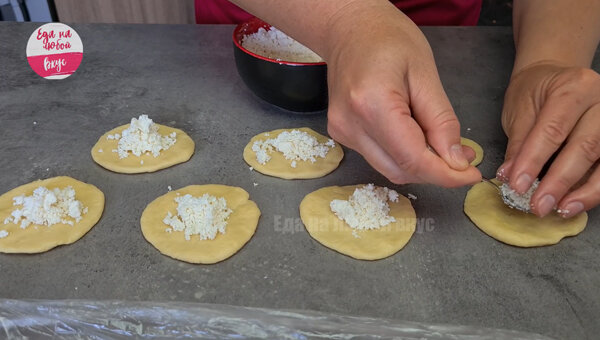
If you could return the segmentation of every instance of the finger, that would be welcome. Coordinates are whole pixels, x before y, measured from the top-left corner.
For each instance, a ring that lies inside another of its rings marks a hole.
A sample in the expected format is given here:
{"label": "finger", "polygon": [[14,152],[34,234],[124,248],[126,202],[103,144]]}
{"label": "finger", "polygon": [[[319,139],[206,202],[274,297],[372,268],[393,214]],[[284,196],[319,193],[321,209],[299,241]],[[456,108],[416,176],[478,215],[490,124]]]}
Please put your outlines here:
{"label": "finger", "polygon": [[[421,84],[419,88],[412,91],[410,100],[413,116],[422,129],[426,138],[427,142],[450,167],[456,170],[464,170],[468,168],[470,163],[462,150],[460,139],[460,124],[439,79],[438,75],[434,72],[428,76],[419,75],[420,81],[415,83]],[[423,78],[431,80],[423,82]]]}
{"label": "finger", "polygon": [[510,180],[510,186],[519,193],[523,193],[528,190],[544,165],[550,157],[561,145],[564,142],[582,114],[588,110],[590,106],[589,100],[583,100],[576,94],[567,97],[555,95],[551,95],[544,104],[539,113],[537,122],[531,130],[529,134],[525,139],[511,167]]}
{"label": "finger", "polygon": [[581,180],[600,157],[600,135],[597,130],[600,123],[600,104],[587,111],[574,128],[566,144],[556,158],[543,178],[535,193],[532,197],[532,211],[541,218],[551,212],[554,207],[575,184]]}
{"label": "finger", "polygon": [[[371,166],[393,183],[400,184],[419,182],[418,178],[409,176],[402,171],[395,162],[373,139],[368,136],[363,127],[350,119],[336,114],[335,110],[335,106],[331,105],[329,112],[328,131],[330,136],[340,143],[360,153]],[[341,117],[341,121],[335,117]]]}
{"label": "finger", "polygon": [[473,162],[473,161],[476,157],[476,153],[471,147],[464,145],[462,145],[462,151],[469,163],[469,164]]}
{"label": "finger", "polygon": [[597,166],[590,177],[587,182],[577,189],[565,196],[558,206],[558,211],[562,217],[569,218],[574,216],[584,211],[591,209],[600,204],[600,167]]}
{"label": "finger", "polygon": [[361,134],[358,138],[359,142],[355,150],[360,153],[371,166],[393,183],[397,184],[416,183],[422,182],[422,180],[403,171],[395,162],[392,157],[385,152],[372,138],[365,134]]}
{"label": "finger", "polygon": [[403,172],[421,179],[421,181],[447,187],[456,187],[474,183],[481,180],[481,175],[477,169],[471,166],[463,171],[454,170],[441,158],[429,150],[425,142],[425,137],[419,125],[409,114],[407,110],[398,106],[389,112],[390,121],[380,126],[377,132],[370,135],[382,148],[385,152],[391,156]]}
{"label": "finger", "polygon": [[496,173],[496,178],[503,182],[508,182],[515,156],[519,153],[524,141],[534,125],[536,116],[532,102],[524,101],[509,109],[504,110],[514,110],[513,112],[507,111],[503,112],[503,122],[505,121],[504,117],[511,117],[511,122],[504,124],[505,133],[508,135],[508,141],[506,150],[504,163],[499,167]]}

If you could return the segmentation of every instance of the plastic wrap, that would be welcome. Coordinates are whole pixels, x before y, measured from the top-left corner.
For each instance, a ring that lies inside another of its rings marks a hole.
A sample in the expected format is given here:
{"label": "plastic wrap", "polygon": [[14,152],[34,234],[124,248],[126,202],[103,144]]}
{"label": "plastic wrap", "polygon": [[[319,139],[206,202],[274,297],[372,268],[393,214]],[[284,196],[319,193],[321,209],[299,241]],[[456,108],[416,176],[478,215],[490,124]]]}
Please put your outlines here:
{"label": "plastic wrap", "polygon": [[551,338],[539,335],[513,331],[462,326],[436,325],[371,318],[346,316],[308,311],[288,311],[229,306],[225,305],[172,302],[163,303],[141,302],[67,300],[52,301],[44,300],[0,300],[0,338],[17,339],[29,338],[76,339],[127,339],[132,338],[153,339],[176,338],[205,339],[256,339],[265,338],[288,339],[463,339],[471,340],[500,339],[547,340]]}

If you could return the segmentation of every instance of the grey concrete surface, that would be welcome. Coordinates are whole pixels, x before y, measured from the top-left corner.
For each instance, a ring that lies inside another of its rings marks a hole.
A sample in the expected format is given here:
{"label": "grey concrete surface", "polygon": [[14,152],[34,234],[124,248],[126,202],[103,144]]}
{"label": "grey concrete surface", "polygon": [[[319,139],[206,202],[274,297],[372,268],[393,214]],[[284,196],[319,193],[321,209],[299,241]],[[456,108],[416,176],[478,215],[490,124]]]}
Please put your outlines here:
{"label": "grey concrete surface", "polygon": [[[473,325],[535,332],[561,339],[595,339],[600,332],[600,225],[598,208],[590,213],[590,221],[584,233],[550,247],[523,249],[499,243],[478,230],[461,211],[466,188],[449,190],[426,185],[393,186],[401,193],[418,195],[414,206],[422,224],[405,249],[389,258],[373,262],[357,261],[328,249],[311,239],[299,222],[298,205],[304,195],[320,187],[371,182],[390,185],[357,154],[348,150],[339,170],[321,179],[288,181],[251,173],[242,158],[242,148],[255,133],[278,128],[308,126],[325,134],[327,116],[289,114],[258,100],[239,79],[234,64],[231,39],[232,26],[74,25],[84,44],[84,59],[78,71],[66,80],[49,81],[38,77],[27,65],[24,46],[37,24],[0,23],[0,193],[39,178],[65,174],[98,186],[106,195],[105,213],[99,223],[77,243],[35,255],[0,255],[0,298],[25,299],[107,299],[165,301],[191,301],[261,307],[303,309],[425,322]],[[245,188],[263,211],[255,237],[236,255],[217,265],[191,265],[163,256],[142,238],[138,219],[146,204],[167,191],[168,184],[174,188],[203,183],[222,183]],[[462,122],[463,135],[479,142],[487,152],[479,169],[490,178],[501,161],[506,141],[499,124],[503,92],[508,80],[513,54],[511,30],[503,27],[477,28],[428,28],[424,31],[432,44],[445,88]],[[196,142],[195,154],[189,162],[153,174],[123,175],[105,170],[92,162],[89,151],[101,134],[144,112],[156,121],[186,130]]]}

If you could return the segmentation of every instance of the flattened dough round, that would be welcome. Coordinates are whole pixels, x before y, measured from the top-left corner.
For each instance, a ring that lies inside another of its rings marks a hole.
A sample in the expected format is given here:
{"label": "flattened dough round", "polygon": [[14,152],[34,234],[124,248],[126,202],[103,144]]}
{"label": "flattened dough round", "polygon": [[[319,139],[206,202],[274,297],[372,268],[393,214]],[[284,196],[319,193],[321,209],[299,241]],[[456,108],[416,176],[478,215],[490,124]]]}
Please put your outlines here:
{"label": "flattened dough round", "polygon": [[308,161],[297,161],[296,169],[291,167],[291,161],[285,158],[281,152],[275,151],[270,154],[271,158],[265,165],[261,164],[257,161],[255,152],[251,150],[255,141],[275,138],[281,133],[285,131],[299,130],[308,133],[317,139],[319,143],[325,143],[330,139],[320,134],[309,128],[286,129],[280,129],[268,132],[269,136],[265,136],[266,131],[253,137],[244,149],[243,156],[245,161],[257,171],[266,175],[287,179],[307,179],[323,177],[336,169],[344,156],[343,150],[340,144],[336,142],[335,146],[328,151],[325,158],[317,157],[315,164]]}
{"label": "flattened dough round", "polygon": [[[82,237],[99,221],[104,209],[104,194],[97,187],[66,176],[61,176],[42,180],[38,180],[15,188],[0,196],[0,230],[6,230],[9,234],[5,237],[0,239],[0,252],[7,253],[38,253],[47,251],[57,246],[74,243]],[[72,225],[60,223],[49,226],[32,224],[21,230],[20,225],[12,223],[3,224],[4,220],[11,215],[12,211],[16,208],[13,204],[13,197],[21,195],[32,196],[34,189],[43,185],[49,189],[59,188],[63,189],[70,185],[75,191],[75,198],[81,202],[83,206],[88,208],[88,212],[82,215],[82,219]]]}
{"label": "flattened dough round", "polygon": [[[493,238],[510,245],[521,247],[533,247],[557,244],[564,237],[577,235],[586,227],[588,217],[585,212],[568,219],[564,219],[554,212],[542,218],[513,209],[505,205],[497,190],[489,184],[480,183],[475,185],[468,191],[464,205],[464,211],[477,227]],[[499,182],[493,179],[497,184]]]}
{"label": "flattened dough round", "polygon": [[474,160],[471,163],[471,165],[475,166],[479,165],[482,161],[484,154],[483,148],[477,143],[476,142],[472,140],[467,138],[461,137],[461,144],[464,145],[471,147],[475,152],[476,155]]}
{"label": "flattened dough round", "polygon": [[[261,213],[256,204],[249,199],[249,194],[241,188],[223,185],[208,184],[210,185],[191,185],[168,193],[157,198],[146,207],[141,216],[141,227],[144,238],[163,254],[173,258],[190,263],[211,264],[227,259],[238,251],[251,239],[257,227],[259,218]],[[225,197],[227,205],[232,211],[228,218],[224,235],[220,233],[212,240],[200,240],[199,235],[192,235],[190,240],[186,240],[183,231],[166,232],[167,225],[162,222],[169,210],[175,216],[177,205],[175,199],[178,193],[182,196],[188,194],[198,197],[206,193],[216,197]]]}
{"label": "flattened dough round", "polygon": [[[195,145],[192,139],[182,130],[159,124],[157,124],[159,128],[158,132],[162,135],[168,135],[176,131],[176,142],[169,149],[161,151],[159,156],[155,157],[151,154],[144,154],[138,157],[130,153],[128,157],[121,159],[117,152],[111,151],[118,148],[118,140],[108,140],[106,136],[117,134],[122,135],[122,131],[128,128],[131,124],[126,124],[111,130],[102,135],[91,151],[92,158],[96,163],[109,170],[119,173],[133,174],[137,173],[154,172],[181,163],[188,161],[194,153]],[[143,159],[143,164],[140,163]]]}
{"label": "flattened dough round", "polygon": [[403,248],[408,242],[415,231],[416,223],[416,214],[410,202],[406,197],[399,195],[398,202],[388,202],[390,209],[390,215],[394,217],[397,221],[375,230],[357,230],[358,238],[353,235],[353,229],[335,215],[330,208],[330,202],[335,199],[348,200],[356,188],[363,187],[364,185],[341,186],[326,187],[315,191],[307,195],[300,204],[300,215],[306,229],[314,239],[325,246],[350,257],[362,260],[377,260],[391,256]]}

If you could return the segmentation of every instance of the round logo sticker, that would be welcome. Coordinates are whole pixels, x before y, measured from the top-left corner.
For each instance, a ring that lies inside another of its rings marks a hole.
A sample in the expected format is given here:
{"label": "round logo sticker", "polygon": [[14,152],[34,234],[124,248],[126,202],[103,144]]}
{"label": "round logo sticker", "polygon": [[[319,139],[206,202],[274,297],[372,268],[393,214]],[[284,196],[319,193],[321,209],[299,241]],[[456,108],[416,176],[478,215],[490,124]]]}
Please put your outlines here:
{"label": "round logo sticker", "polygon": [[80,65],[83,55],[83,44],[77,32],[67,25],[60,23],[49,23],[41,26],[33,32],[28,41],[26,51],[28,62],[32,69],[40,76],[47,79],[63,79],[74,73]]}

